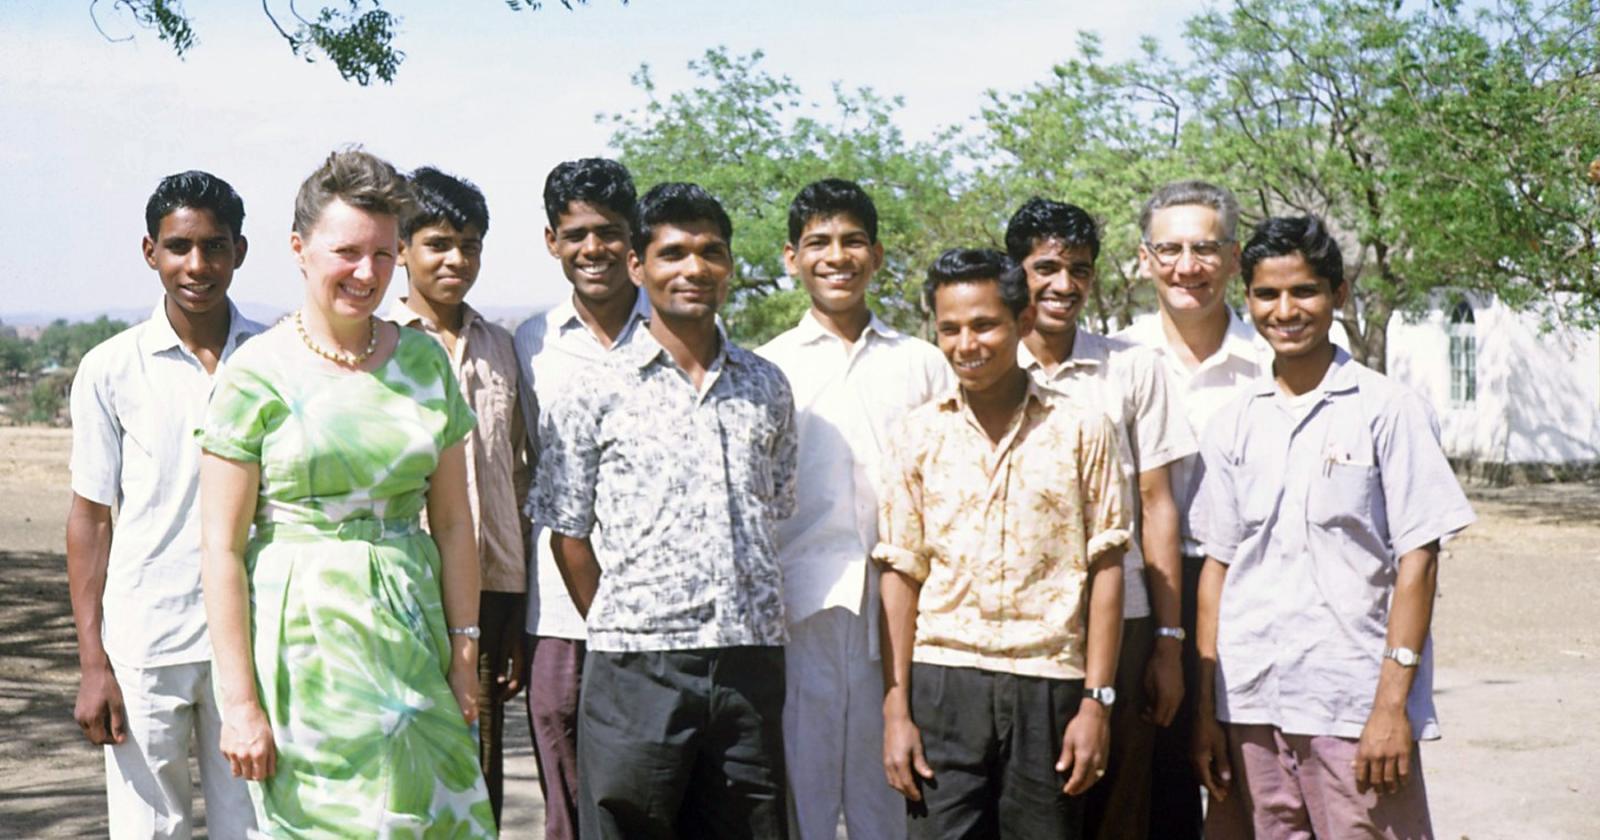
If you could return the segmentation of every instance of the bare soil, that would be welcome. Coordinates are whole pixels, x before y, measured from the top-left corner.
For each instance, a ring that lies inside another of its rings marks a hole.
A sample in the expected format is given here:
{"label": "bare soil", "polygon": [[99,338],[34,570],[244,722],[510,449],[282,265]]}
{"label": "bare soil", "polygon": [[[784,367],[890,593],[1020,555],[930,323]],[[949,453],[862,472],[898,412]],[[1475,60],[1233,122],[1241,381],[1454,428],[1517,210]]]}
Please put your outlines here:
{"label": "bare soil", "polygon": [[[1600,513],[1600,483],[1469,489],[1480,521],[1446,549],[1435,616],[1436,694],[1445,737],[1422,748],[1437,836],[1443,840],[1575,840],[1600,837]],[[83,740],[71,718],[78,668],[62,550],[68,494],[69,431],[52,429],[0,428],[0,754],[0,837],[98,837],[106,834],[102,752]],[[509,711],[506,837],[542,837],[542,805],[520,698]]]}

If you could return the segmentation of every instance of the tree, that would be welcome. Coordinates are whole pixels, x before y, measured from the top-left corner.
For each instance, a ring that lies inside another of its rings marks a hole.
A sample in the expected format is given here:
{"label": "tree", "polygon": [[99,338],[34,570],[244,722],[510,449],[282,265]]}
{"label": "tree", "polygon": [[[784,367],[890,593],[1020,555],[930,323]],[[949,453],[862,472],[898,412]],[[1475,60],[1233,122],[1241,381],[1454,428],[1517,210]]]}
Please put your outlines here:
{"label": "tree", "polygon": [[53,365],[65,368],[75,367],[84,354],[100,343],[127,328],[127,323],[101,315],[95,321],[70,323],[63,319],[57,319],[45,328],[34,342],[33,353],[33,362],[35,369],[42,369]]}
{"label": "tree", "polygon": [[688,65],[698,80],[692,88],[661,96],[648,66],[641,66],[632,79],[647,98],[646,105],[625,114],[600,115],[599,119],[613,127],[611,144],[642,188],[664,181],[694,180],[718,198],[732,217],[737,272],[725,317],[736,341],[756,344],[791,326],[808,305],[804,292],[794,287],[782,268],[782,243],[787,240],[787,208],[794,195],[806,184],[826,176],[857,180],[875,197],[888,258],[870,294],[886,318],[905,327],[920,322],[913,286],[946,238],[940,234],[956,203],[952,191],[950,154],[933,146],[907,142],[893,121],[901,102],[880,97],[867,87],[850,92],[835,84],[830,108],[808,101],[794,80],[766,71],[761,51],[741,56],[716,47]]}
{"label": "tree", "polygon": [[[261,11],[274,30],[286,41],[292,53],[310,63],[320,56],[331,61],[344,79],[366,87],[375,78],[391,83],[406,54],[393,45],[401,18],[383,7],[383,0],[351,0],[322,6],[308,17],[301,14],[290,0],[286,17],[274,13],[269,0],[262,0]],[[109,4],[114,11],[124,11],[136,26],[155,32],[159,40],[167,42],[181,60],[199,42],[190,17],[185,13],[181,0],[114,0]],[[511,11],[538,10],[543,6],[542,0],[503,0]],[[90,0],[89,11],[94,26],[111,41],[131,40],[132,35],[116,39],[107,33],[95,11],[101,0]],[[588,0],[557,0],[565,9],[572,10],[575,4],[586,4]],[[290,20],[289,29],[280,20]]]}
{"label": "tree", "polygon": [[1317,212],[1348,236],[1347,262],[1355,293],[1341,316],[1358,359],[1380,370],[1384,368],[1386,330],[1393,313],[1424,307],[1438,290],[1492,292],[1513,305],[1537,304],[1593,323],[1600,312],[1600,284],[1596,283],[1597,211],[1595,190],[1582,177],[1586,159],[1600,148],[1600,121],[1595,121],[1600,50],[1595,4],[1589,0],[1542,4],[1513,0],[1468,17],[1449,1],[1408,13],[1391,0],[1242,0],[1230,11],[1211,11],[1188,21],[1187,38],[1197,59],[1191,70],[1218,152],[1236,168],[1235,182],[1259,214]]}

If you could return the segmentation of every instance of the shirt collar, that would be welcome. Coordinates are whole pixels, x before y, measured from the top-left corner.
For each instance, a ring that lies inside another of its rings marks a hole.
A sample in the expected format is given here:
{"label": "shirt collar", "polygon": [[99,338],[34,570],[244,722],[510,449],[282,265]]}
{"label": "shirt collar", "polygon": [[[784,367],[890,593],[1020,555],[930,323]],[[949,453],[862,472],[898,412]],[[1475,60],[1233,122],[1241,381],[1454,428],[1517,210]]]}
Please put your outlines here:
{"label": "shirt collar", "polygon": [[[384,318],[403,326],[423,325],[431,331],[438,332],[438,327],[422,315],[409,307],[406,303],[407,298],[401,297],[390,306]],[[463,314],[461,331],[464,333],[471,329],[483,316],[464,301],[461,305]]]}
{"label": "shirt collar", "polygon": [[[810,344],[825,339],[840,339],[837,335],[827,329],[813,311],[809,307],[796,326],[796,339],[803,344]],[[861,340],[866,341],[869,336],[874,334],[881,339],[892,339],[900,336],[899,332],[885,323],[874,313],[869,313],[869,321],[862,333]]]}
{"label": "shirt collar", "polygon": [[[967,403],[963,387],[957,382],[936,398],[940,410],[948,412],[960,412],[966,410]],[[1024,403],[1030,405],[1034,404],[1043,405],[1047,404],[1045,387],[1030,376],[1027,380],[1027,387]]]}
{"label": "shirt collar", "polygon": [[[660,343],[648,329],[640,329],[638,335],[622,352],[626,353],[635,367],[642,370],[658,359],[665,359],[668,363],[675,364]],[[739,364],[745,362],[743,355],[745,351],[733,344],[719,318],[716,323],[719,340],[718,351],[707,370],[720,369],[726,363]]]}
{"label": "shirt collar", "polygon": [[1226,354],[1245,361],[1259,362],[1263,357],[1258,334],[1250,323],[1238,317],[1231,307],[1225,307],[1228,317],[1228,326],[1218,355]]}
{"label": "shirt collar", "polygon": [[[572,298],[569,294],[550,310],[550,322],[555,326],[558,335],[573,329],[589,329],[580,317]],[[651,308],[647,295],[635,286],[635,301],[616,343],[623,343],[632,331],[638,327],[640,323],[649,321]]]}
{"label": "shirt collar", "polygon": [[[1075,333],[1071,355],[1057,367],[1056,372],[1076,367],[1097,367],[1108,361],[1110,354],[1110,342],[1103,336],[1080,329]],[[1017,360],[1019,365],[1026,370],[1037,368],[1043,369],[1043,365],[1023,342],[1019,342]]]}
{"label": "shirt collar", "polygon": [[[156,304],[139,335],[138,345],[143,354],[154,355],[177,348],[187,351],[171,324],[165,309],[166,300],[164,296]],[[229,332],[221,354],[226,356],[245,338],[255,334],[259,330],[259,326],[243,318],[230,298],[227,302],[229,313]]]}
{"label": "shirt collar", "polygon": [[[1333,359],[1316,389],[1325,394],[1342,393],[1355,390],[1358,386],[1358,370],[1348,352],[1335,344]],[[1271,364],[1267,364],[1262,376],[1258,378],[1250,393],[1257,397],[1272,397],[1278,394],[1279,390]]]}

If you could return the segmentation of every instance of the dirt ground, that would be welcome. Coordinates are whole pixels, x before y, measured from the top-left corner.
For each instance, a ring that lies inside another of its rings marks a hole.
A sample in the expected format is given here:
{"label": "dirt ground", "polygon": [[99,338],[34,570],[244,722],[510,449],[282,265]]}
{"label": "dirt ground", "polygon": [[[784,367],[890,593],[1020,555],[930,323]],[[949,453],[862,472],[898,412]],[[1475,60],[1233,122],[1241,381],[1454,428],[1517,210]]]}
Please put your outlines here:
{"label": "dirt ground", "polygon": [[[1471,488],[1479,522],[1451,545],[1442,564],[1434,630],[1437,660],[1436,693],[1445,738],[1422,748],[1437,836],[1443,840],[1573,840],[1600,837],[1600,580],[1600,484],[1568,484],[1501,489]],[[103,761],[100,751],[84,742],[71,718],[77,671],[63,552],[69,436],[62,430],[0,428],[0,733],[0,837],[72,837],[105,835]],[[542,837],[542,806],[523,715],[513,712],[508,740],[506,837]]]}

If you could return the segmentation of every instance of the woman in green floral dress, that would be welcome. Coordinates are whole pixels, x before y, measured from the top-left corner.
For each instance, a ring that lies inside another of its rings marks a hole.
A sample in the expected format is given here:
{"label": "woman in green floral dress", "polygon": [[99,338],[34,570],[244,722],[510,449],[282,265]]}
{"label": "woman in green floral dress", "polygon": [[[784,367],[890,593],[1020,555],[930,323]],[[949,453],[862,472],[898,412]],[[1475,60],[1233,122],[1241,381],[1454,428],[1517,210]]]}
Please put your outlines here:
{"label": "woman in green floral dress", "polygon": [[[428,336],[374,318],[395,265],[398,243],[397,217],[408,201],[404,181],[390,165],[358,149],[336,152],[300,187],[291,242],[306,282],[304,307],[240,349],[219,379],[199,438],[202,449],[203,580],[224,724],[221,746],[235,773],[249,779],[265,833],[284,837],[493,837],[495,827],[470,728],[476,717],[478,565],[469,515],[462,441],[475,423],[441,349]],[[417,521],[425,510],[431,535]]]}

